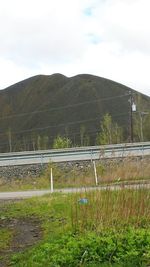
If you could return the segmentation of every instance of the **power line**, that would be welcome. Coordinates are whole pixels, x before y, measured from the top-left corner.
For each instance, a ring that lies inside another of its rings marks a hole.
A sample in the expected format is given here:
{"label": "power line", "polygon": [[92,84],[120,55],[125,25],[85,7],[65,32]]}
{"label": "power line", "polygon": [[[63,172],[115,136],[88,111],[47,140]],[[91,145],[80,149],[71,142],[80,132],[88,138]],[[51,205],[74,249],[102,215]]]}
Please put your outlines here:
{"label": "power line", "polygon": [[[49,125],[44,127],[34,128],[18,131],[11,132],[11,134],[18,134],[30,132],[39,131],[48,129],[53,128],[57,128],[70,125],[78,124],[83,123],[87,123],[93,121],[99,120],[100,121],[104,118],[102,117],[97,117],[93,118],[85,120],[78,120],[76,121],[63,123],[55,125]],[[128,112],[126,113],[120,113],[116,115],[112,115],[113,119],[115,117],[120,117],[124,116],[128,114]],[[1,135],[5,135],[7,134],[1,133],[0,134]]]}
{"label": "power line", "polygon": [[130,95],[129,93],[127,94],[117,96],[104,98],[88,101],[78,103],[70,105],[63,106],[51,108],[43,110],[39,110],[28,112],[16,114],[6,116],[2,117],[0,117],[0,120],[11,119],[9,118],[18,117],[26,116],[28,115],[42,113],[50,111],[55,111],[64,109],[71,108],[83,105],[99,102],[111,100],[118,98],[120,98],[125,97]]}

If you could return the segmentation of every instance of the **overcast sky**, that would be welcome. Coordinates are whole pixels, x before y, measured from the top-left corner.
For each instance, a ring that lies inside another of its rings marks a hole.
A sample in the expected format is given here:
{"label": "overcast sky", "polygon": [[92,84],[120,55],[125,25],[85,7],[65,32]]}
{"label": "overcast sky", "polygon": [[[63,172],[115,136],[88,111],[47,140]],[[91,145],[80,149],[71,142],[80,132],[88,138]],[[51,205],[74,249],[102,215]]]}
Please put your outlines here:
{"label": "overcast sky", "polygon": [[88,73],[111,79],[119,82],[150,96],[150,0],[0,0],[0,88],[2,89],[14,83],[37,74],[46,74],[61,73],[69,77],[82,73]]}

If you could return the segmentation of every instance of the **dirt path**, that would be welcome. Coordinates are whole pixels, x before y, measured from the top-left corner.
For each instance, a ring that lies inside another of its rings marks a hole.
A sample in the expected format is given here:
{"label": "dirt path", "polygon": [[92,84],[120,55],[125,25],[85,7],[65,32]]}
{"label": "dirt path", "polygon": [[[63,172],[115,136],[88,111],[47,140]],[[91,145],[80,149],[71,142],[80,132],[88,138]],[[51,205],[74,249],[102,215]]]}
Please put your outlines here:
{"label": "dirt path", "polygon": [[23,251],[36,243],[40,240],[42,236],[42,232],[39,220],[34,218],[30,218],[26,219],[12,219],[11,220],[5,219],[1,219],[0,222],[0,228],[5,228],[9,229],[13,231],[13,237],[12,241],[10,245],[7,249],[4,249],[0,250],[0,257],[2,257],[2,259],[0,262],[0,267],[12,266],[10,265],[9,264],[9,257],[14,253]]}

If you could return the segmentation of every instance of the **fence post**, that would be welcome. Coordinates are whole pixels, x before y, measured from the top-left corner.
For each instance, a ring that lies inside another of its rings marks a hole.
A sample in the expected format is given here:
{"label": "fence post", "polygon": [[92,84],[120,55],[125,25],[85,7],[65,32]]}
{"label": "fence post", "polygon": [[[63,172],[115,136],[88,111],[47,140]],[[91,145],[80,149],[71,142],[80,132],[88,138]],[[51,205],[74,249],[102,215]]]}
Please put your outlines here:
{"label": "fence post", "polygon": [[51,189],[51,193],[53,193],[54,190],[53,185],[53,178],[52,167],[51,169],[51,185],[50,183],[51,188],[49,189]]}
{"label": "fence post", "polygon": [[93,161],[94,170],[95,180],[96,185],[97,187],[98,183],[97,173],[95,161]]}

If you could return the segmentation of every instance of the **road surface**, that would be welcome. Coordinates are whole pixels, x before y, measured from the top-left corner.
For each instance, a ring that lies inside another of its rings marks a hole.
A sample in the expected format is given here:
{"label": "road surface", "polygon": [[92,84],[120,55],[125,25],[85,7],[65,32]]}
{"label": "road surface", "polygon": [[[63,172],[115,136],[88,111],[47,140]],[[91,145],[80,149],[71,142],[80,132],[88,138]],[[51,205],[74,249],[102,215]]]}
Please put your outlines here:
{"label": "road surface", "polygon": [[[92,187],[72,188],[56,189],[55,188],[54,193],[73,193],[89,191],[96,190],[120,190],[124,188],[129,189],[139,189],[143,188],[150,189],[150,181],[149,183],[145,183],[125,185],[112,185],[102,186]],[[50,194],[52,193],[51,190],[33,190],[31,191],[26,191],[8,192],[0,192],[0,200],[10,200],[23,199],[37,196],[41,196],[46,194]]]}

